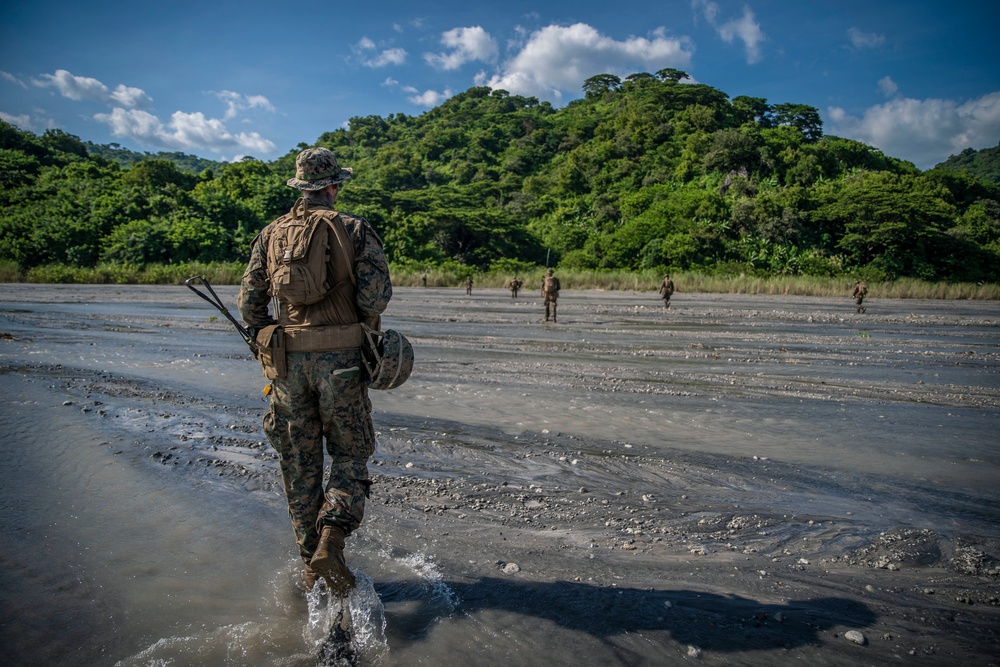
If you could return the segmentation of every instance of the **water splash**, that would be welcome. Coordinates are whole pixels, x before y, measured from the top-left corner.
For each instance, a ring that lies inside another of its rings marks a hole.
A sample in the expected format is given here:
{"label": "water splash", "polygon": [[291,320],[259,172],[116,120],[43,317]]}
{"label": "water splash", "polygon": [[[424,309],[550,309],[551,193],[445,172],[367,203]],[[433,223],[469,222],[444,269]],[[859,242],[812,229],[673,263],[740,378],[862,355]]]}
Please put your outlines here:
{"label": "water splash", "polygon": [[373,581],[366,573],[352,569],[356,580],[356,585],[346,600],[334,599],[321,581],[307,594],[308,620],[303,630],[303,639],[320,657],[320,665],[381,665],[388,655],[389,649],[385,633],[386,624],[383,605],[375,590]]}

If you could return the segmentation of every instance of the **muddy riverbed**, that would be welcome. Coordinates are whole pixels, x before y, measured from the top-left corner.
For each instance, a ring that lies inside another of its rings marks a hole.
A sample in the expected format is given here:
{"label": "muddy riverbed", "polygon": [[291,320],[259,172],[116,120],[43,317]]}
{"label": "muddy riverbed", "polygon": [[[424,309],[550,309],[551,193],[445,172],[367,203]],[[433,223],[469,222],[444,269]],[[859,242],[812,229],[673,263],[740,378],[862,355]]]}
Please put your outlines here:
{"label": "muddy riverbed", "polygon": [[[396,391],[372,393],[379,447],[370,467],[376,481],[364,526],[348,542],[348,559],[362,583],[352,599],[363,664],[571,665],[712,664],[717,665],[1000,664],[1000,304],[871,299],[860,316],[849,299],[677,293],[668,312],[653,293],[563,291],[558,324],[544,323],[539,299],[530,293],[407,288],[398,290],[384,322],[410,336],[418,358],[412,378]],[[260,432],[265,380],[233,327],[184,287],[2,285],[0,289],[0,422],[7,436],[0,447],[2,516],[0,643],[14,665],[316,665],[325,617],[296,587],[296,561],[275,458]],[[219,295],[234,307],[235,288],[222,287]]]}

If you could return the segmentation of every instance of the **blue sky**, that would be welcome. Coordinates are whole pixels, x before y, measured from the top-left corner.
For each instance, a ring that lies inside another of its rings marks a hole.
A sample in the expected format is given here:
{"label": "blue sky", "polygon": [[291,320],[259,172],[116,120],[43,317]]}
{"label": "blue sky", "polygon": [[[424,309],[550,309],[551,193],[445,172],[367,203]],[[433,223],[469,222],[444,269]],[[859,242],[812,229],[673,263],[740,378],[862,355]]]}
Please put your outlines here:
{"label": "blue sky", "polygon": [[674,67],[728,94],[812,105],[820,111],[826,133],[863,141],[925,169],[964,149],[995,147],[1000,139],[1000,4],[994,1],[810,0],[663,0],[659,2],[566,0],[489,2],[465,0],[283,3],[258,1],[146,2],[37,0],[17,4],[5,1],[0,19],[0,118],[36,133],[55,127],[97,143],[116,143],[140,151],[176,150],[214,159],[233,160],[249,154],[268,161],[341,126],[354,116],[422,113],[471,86],[486,85],[550,101],[558,107],[580,96],[583,80],[600,73],[627,74]]}

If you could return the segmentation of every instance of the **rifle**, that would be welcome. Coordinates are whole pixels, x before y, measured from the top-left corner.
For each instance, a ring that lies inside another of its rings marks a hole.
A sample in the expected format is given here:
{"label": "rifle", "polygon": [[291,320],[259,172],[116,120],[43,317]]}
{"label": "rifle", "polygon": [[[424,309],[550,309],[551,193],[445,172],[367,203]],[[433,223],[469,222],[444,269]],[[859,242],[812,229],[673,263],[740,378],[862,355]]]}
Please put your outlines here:
{"label": "rifle", "polygon": [[[222,302],[208,281],[204,278],[200,276],[192,276],[185,281],[185,285],[196,294],[209,303],[223,314],[234,326],[246,342],[254,356],[257,357],[262,347],[256,341],[251,331],[234,318]],[[211,297],[200,291],[194,285],[195,282],[200,282],[210,293]]]}

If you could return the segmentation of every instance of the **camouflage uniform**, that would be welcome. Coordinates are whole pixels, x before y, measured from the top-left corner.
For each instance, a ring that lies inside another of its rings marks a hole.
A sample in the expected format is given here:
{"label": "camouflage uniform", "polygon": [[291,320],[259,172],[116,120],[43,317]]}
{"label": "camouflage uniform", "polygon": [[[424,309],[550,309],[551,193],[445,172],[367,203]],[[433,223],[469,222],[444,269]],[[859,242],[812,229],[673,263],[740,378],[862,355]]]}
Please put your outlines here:
{"label": "camouflage uniform", "polygon": [[[279,457],[292,525],[301,555],[307,562],[316,550],[322,525],[339,526],[347,535],[361,524],[370,482],[366,464],[376,447],[370,404],[362,373],[349,371],[363,366],[360,348],[331,350],[287,353],[287,369],[285,377],[271,381],[271,407],[264,419],[264,431]],[[341,220],[354,243],[356,288],[355,303],[358,317],[369,321],[383,313],[392,295],[388,266],[378,237],[364,219],[341,212]],[[264,229],[252,245],[250,259],[241,284],[238,302],[242,317],[249,326],[257,330],[277,322],[269,313],[270,283],[267,265],[268,238],[274,226],[274,221]],[[289,184],[307,191],[322,189],[308,185],[338,183],[350,176],[349,169],[324,180],[289,179]],[[301,309],[282,301],[277,324],[294,325]],[[329,480],[323,490],[324,448],[330,459]],[[330,207],[311,205],[312,209]]]}
{"label": "camouflage uniform", "polygon": [[558,278],[554,276],[554,270],[548,269],[542,282],[541,291],[544,300],[545,312],[545,321],[549,321],[551,312],[551,317],[554,322],[557,321],[557,301],[560,289],[560,282]]}
{"label": "camouflage uniform", "polygon": [[674,284],[669,275],[666,275],[662,282],[659,290],[660,298],[664,300],[664,308],[669,309],[670,305],[670,299],[675,290]]}
{"label": "camouflage uniform", "polygon": [[864,313],[867,309],[862,305],[867,292],[867,287],[862,281],[856,281],[854,288],[852,292],[852,296],[855,300],[857,313]]}

